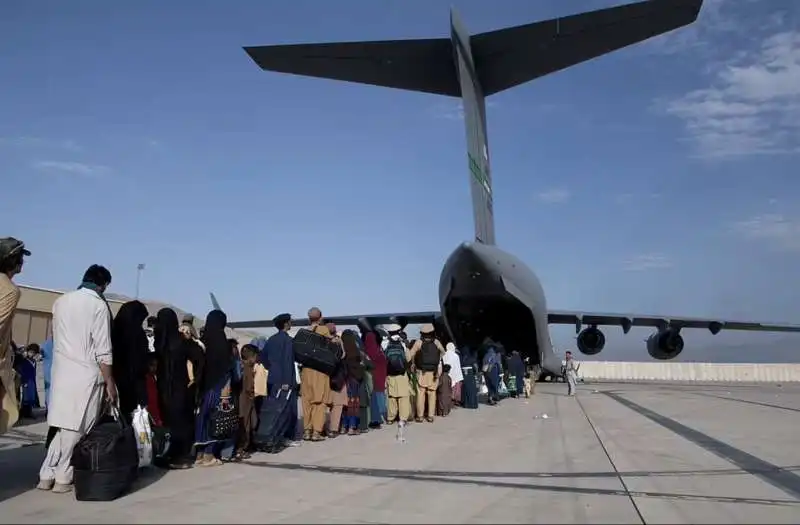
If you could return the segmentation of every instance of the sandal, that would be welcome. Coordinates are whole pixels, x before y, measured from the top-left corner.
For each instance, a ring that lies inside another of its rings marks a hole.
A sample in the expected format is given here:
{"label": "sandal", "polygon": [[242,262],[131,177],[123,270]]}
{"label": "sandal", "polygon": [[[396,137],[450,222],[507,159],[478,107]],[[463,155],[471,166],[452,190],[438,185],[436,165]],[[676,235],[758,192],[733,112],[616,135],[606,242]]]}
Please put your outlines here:
{"label": "sandal", "polygon": [[205,467],[212,467],[219,466],[223,465],[223,461],[218,458],[214,457],[212,459],[200,464],[200,466]]}

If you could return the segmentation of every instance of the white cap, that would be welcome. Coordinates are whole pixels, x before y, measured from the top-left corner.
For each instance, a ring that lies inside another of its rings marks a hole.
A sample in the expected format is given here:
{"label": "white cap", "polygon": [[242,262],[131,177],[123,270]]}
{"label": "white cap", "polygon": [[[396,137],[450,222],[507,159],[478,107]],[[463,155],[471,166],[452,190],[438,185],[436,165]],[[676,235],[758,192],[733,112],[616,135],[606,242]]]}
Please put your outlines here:
{"label": "white cap", "polygon": [[402,331],[402,327],[398,324],[394,323],[390,324],[383,325],[383,328],[389,333],[394,333]]}

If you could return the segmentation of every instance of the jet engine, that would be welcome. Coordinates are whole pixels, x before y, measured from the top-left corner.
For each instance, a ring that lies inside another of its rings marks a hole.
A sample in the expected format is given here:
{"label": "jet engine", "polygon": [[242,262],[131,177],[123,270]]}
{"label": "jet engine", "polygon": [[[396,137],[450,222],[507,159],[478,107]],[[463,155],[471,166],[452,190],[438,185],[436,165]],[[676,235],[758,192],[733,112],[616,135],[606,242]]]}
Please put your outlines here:
{"label": "jet engine", "polygon": [[580,332],[577,338],[577,346],[581,353],[588,355],[595,355],[601,352],[605,345],[605,337],[602,331],[595,327],[588,327]]}
{"label": "jet engine", "polygon": [[672,328],[655,332],[646,340],[647,350],[651,357],[658,360],[671,360],[678,356],[682,351],[684,347],[684,340],[677,329]]}

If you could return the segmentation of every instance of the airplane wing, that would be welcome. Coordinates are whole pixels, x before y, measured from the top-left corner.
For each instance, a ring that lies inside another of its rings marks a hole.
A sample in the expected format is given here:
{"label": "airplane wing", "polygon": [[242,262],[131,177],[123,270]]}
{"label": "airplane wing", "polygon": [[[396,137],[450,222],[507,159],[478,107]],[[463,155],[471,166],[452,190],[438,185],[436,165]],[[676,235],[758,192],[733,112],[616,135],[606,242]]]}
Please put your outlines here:
{"label": "airplane wing", "polygon": [[[626,334],[633,327],[645,327],[658,329],[677,328],[708,329],[713,335],[723,330],[785,332],[800,332],[800,325],[779,324],[687,317],[608,313],[598,313],[555,310],[548,312],[548,323],[559,325],[575,325],[577,334],[583,326],[620,326]],[[441,314],[437,311],[424,311],[420,312],[404,312],[354,315],[326,316],[324,320],[342,326],[352,326],[357,324],[358,319],[367,319],[374,325],[396,323],[402,326],[413,324],[435,323]],[[230,322],[228,326],[232,328],[267,328],[273,326],[272,320],[261,320]],[[292,320],[294,326],[307,326],[309,321],[302,316]]]}
{"label": "airplane wing", "polygon": [[[405,326],[409,324],[417,324],[434,323],[436,318],[440,316],[440,312],[430,311],[425,312],[388,313],[378,314],[349,315],[335,316],[324,316],[325,322],[331,322],[341,326],[355,326],[360,318],[368,319],[372,325],[395,323]],[[266,328],[273,327],[273,320],[257,320],[251,321],[228,322],[228,326],[232,328]],[[301,327],[309,325],[309,321],[303,316],[298,316],[298,318],[292,320],[292,325]]]}
{"label": "airplane wing", "polygon": [[571,324],[576,326],[576,333],[580,331],[582,326],[620,326],[626,334],[632,327],[648,327],[657,329],[676,328],[685,328],[708,329],[712,334],[716,334],[722,330],[755,331],[786,332],[800,332],[800,325],[771,324],[715,319],[692,318],[676,316],[660,316],[629,314],[609,314],[571,311],[549,311],[548,316],[548,324]]}

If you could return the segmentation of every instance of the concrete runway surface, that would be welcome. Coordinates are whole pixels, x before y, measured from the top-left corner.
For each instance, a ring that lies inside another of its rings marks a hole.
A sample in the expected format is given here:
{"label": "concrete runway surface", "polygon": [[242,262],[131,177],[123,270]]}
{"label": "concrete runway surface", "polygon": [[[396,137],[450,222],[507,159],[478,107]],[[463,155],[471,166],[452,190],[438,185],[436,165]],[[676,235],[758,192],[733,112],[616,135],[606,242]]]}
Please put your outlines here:
{"label": "concrete runway surface", "polygon": [[256,454],[246,463],[168,472],[152,470],[141,477],[134,492],[112,503],[80,503],[71,496],[33,491],[42,454],[43,423],[17,429],[0,444],[0,523],[21,523],[490,523],[800,523],[800,385],[580,384],[577,398],[567,398],[564,384],[540,384],[532,400],[505,400],[497,407],[482,406],[478,411],[458,410],[432,424],[413,424],[407,430],[408,443],[396,443],[394,426],[359,437],[341,437],[331,441],[289,449],[277,455]]}

